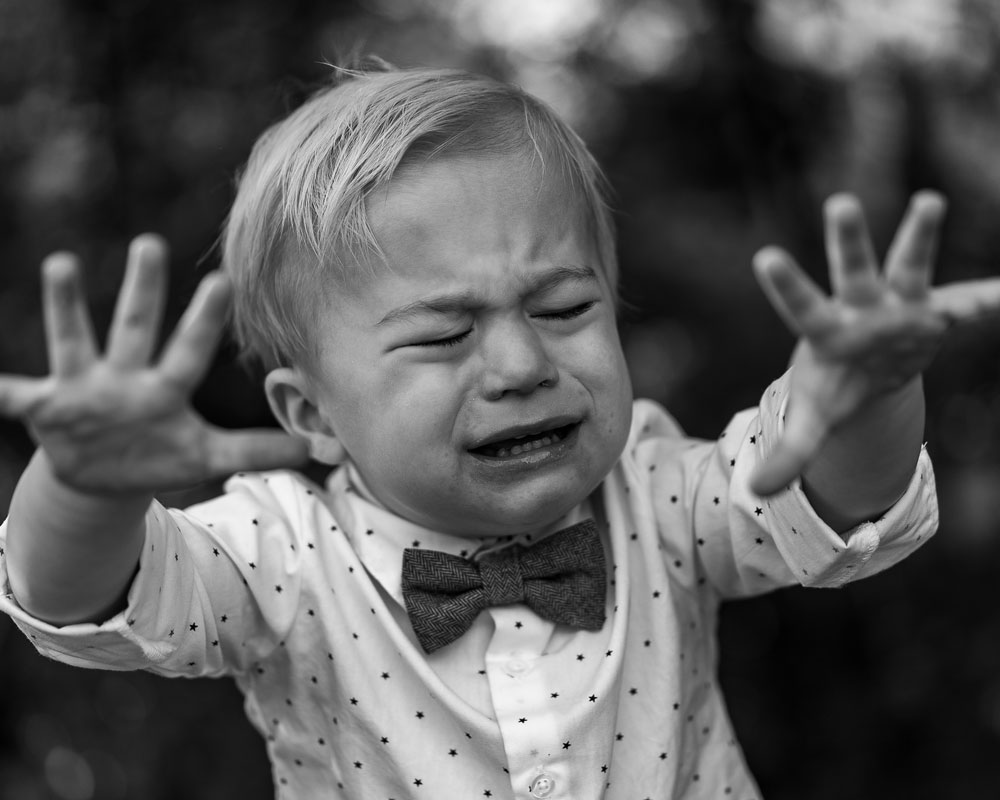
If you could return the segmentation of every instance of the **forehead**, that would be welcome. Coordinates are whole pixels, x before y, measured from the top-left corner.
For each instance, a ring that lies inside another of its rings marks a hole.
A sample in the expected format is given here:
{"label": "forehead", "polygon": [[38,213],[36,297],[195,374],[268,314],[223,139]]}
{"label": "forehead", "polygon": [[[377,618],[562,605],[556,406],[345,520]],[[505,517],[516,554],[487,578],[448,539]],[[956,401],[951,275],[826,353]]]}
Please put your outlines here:
{"label": "forehead", "polygon": [[430,266],[452,257],[460,262],[473,264],[486,259],[495,266],[506,259],[509,269],[544,258],[555,259],[573,254],[577,260],[585,250],[589,266],[600,272],[594,238],[584,197],[553,163],[545,163],[531,152],[513,155],[472,157],[468,156],[441,157],[405,166],[388,184],[372,193],[367,200],[368,221],[384,256],[384,267],[396,272],[418,262]]}
{"label": "forehead", "polygon": [[613,298],[590,224],[585,201],[554,168],[529,158],[450,156],[408,166],[366,199],[367,220],[380,249],[324,295],[318,309],[319,337],[313,341],[320,353],[339,342],[349,332],[367,331],[373,336],[389,327],[509,306],[589,283]]}

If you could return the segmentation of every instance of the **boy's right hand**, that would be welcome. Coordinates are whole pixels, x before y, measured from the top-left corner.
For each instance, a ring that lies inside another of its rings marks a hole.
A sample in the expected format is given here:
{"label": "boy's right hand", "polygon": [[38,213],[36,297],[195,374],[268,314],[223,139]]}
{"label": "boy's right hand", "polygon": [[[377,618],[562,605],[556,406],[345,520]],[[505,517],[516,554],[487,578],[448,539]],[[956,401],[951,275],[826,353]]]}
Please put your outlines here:
{"label": "boy's right hand", "polygon": [[87,311],[77,258],[67,253],[54,253],[43,263],[43,301],[50,376],[43,378],[0,375],[0,415],[23,418],[44,453],[57,479],[78,490],[103,494],[146,494],[180,488],[238,471],[294,466],[308,457],[306,445],[276,430],[226,431],[208,424],[190,407],[190,397],[209,367],[225,324],[231,290],[224,275],[211,273],[203,281],[157,362],[151,362],[165,299],[166,246],[158,236],[144,235],[132,241],[105,353],[100,355]]}

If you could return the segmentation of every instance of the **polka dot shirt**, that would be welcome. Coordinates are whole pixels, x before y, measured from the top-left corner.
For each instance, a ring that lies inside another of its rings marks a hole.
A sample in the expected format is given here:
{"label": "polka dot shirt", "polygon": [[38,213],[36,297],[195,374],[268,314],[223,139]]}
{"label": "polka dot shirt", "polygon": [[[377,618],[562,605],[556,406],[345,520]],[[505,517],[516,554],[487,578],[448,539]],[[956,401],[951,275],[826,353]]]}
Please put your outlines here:
{"label": "polka dot shirt", "polygon": [[716,678],[716,616],[719,601],[793,584],[832,587],[883,570],[915,549],[936,530],[937,517],[933,472],[923,452],[907,492],[884,517],[840,536],[819,521],[797,485],[767,501],[749,493],[747,476],[778,436],[785,382],[779,381],[766,392],[759,409],[736,415],[716,442],[687,439],[661,407],[638,400],[625,453],[596,493],[555,528],[592,516],[599,524],[608,557],[607,623],[595,633],[546,622],[518,604],[483,611],[462,638],[428,656],[418,647],[402,606],[399,571],[404,547],[426,547],[469,557],[483,543],[421,529],[370,502],[348,468],[337,470],[322,489],[287,471],[232,477],[222,497],[180,512],[154,505],[147,518],[147,539],[126,610],[101,625],[51,626],[30,617],[13,600],[0,554],[1,604],[44,655],[81,666],[145,669],[168,676],[233,676],[245,694],[248,716],[266,739],[278,798],[487,798],[752,800],[759,797],[732,732]]}

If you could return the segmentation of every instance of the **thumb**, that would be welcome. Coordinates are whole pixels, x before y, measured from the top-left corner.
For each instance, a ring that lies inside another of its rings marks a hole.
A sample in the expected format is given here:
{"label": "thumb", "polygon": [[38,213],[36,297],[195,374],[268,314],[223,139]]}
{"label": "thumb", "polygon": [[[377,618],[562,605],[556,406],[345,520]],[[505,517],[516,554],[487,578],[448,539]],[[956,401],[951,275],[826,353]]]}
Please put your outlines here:
{"label": "thumb", "polygon": [[281,431],[269,429],[236,431],[210,430],[207,434],[208,471],[214,476],[224,476],[243,471],[259,471],[300,466],[308,460],[309,454],[307,443]]}
{"label": "thumb", "polygon": [[48,396],[51,388],[50,383],[44,379],[26,377],[11,375],[0,375],[0,417],[18,418],[27,416],[38,403]]}
{"label": "thumb", "polygon": [[801,474],[819,450],[828,433],[827,423],[812,404],[799,401],[793,408],[790,404],[786,415],[784,432],[768,457],[754,468],[750,480],[750,489],[759,496],[769,496],[784,489]]}

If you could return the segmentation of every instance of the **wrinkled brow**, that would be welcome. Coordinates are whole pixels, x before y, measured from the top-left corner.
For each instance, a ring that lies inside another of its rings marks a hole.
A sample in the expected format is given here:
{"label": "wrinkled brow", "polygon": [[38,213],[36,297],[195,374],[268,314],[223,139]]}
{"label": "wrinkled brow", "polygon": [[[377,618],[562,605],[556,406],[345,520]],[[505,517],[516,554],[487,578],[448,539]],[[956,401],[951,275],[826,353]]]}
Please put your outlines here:
{"label": "wrinkled brow", "polygon": [[[425,314],[455,314],[484,307],[487,303],[483,297],[471,291],[461,291],[422,298],[389,311],[376,325],[380,326],[391,323],[403,321]],[[520,296],[527,297],[546,292],[566,282],[594,282],[598,280],[596,272],[589,266],[562,265],[552,268],[531,276],[524,281]]]}

